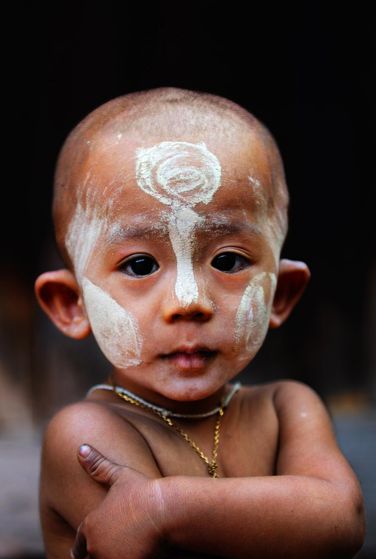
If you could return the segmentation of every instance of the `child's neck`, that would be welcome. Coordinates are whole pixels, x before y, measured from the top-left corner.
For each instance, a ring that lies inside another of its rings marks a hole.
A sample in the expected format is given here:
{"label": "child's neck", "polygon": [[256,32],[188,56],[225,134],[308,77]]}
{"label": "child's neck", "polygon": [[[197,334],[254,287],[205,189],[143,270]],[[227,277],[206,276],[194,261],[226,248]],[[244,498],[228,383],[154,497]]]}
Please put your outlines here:
{"label": "child's neck", "polygon": [[179,401],[169,399],[158,393],[149,390],[144,387],[137,386],[133,382],[121,377],[114,372],[107,380],[108,384],[115,387],[119,390],[124,389],[125,393],[140,399],[151,406],[156,406],[164,410],[172,416],[184,415],[188,416],[201,415],[214,415],[217,411],[219,405],[224,401],[231,391],[230,385],[224,385],[217,391],[206,398],[192,401]]}

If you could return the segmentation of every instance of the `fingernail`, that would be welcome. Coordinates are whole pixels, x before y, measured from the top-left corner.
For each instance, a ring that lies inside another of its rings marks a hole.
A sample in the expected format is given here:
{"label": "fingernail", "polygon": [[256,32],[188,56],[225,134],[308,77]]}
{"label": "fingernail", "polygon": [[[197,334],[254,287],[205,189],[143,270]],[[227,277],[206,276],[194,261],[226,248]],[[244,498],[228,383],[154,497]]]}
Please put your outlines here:
{"label": "fingernail", "polygon": [[84,444],[80,446],[79,451],[79,455],[83,458],[87,458],[90,453],[91,449],[89,448],[91,447],[86,444]]}

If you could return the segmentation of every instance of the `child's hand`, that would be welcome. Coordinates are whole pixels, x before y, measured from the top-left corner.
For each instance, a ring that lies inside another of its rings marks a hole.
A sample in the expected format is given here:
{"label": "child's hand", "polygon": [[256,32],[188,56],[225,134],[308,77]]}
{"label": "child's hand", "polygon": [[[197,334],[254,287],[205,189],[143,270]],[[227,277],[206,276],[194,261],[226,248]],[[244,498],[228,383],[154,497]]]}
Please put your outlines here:
{"label": "child's hand", "polygon": [[93,556],[97,559],[119,559],[127,557],[138,559],[164,557],[163,549],[164,539],[160,526],[163,525],[158,521],[163,512],[163,505],[158,488],[158,484],[152,479],[131,468],[112,463],[94,448],[87,445],[80,446],[79,462],[88,474],[99,483],[109,486],[109,491],[102,504],[90,513],[81,524],[77,532],[75,543],[71,553],[72,559],[82,559]]}

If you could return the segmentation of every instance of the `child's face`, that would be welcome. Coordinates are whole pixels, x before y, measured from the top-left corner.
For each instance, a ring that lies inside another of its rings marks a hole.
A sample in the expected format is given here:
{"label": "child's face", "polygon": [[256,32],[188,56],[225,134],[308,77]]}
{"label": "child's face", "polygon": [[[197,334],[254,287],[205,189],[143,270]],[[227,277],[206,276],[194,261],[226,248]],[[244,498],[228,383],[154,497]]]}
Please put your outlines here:
{"label": "child's face", "polygon": [[73,261],[88,317],[94,334],[102,350],[115,367],[115,380],[142,394],[164,402],[198,400],[213,395],[254,357],[266,336],[275,287],[281,238],[273,219],[267,212],[269,173],[266,157],[256,137],[251,135],[234,143],[220,144],[215,139],[143,142],[125,140],[119,135],[104,139],[92,148],[93,152],[81,177],[83,205],[79,205],[69,227],[66,242]]}

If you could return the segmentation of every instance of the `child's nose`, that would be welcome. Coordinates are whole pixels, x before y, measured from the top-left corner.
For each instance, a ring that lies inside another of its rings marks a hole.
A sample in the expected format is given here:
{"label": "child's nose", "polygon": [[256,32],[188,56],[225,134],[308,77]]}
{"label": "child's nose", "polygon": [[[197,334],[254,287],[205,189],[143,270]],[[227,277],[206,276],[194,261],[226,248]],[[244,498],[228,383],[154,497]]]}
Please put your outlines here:
{"label": "child's nose", "polygon": [[197,301],[193,301],[187,305],[184,305],[174,296],[165,299],[163,310],[163,318],[168,323],[172,323],[183,320],[191,321],[204,322],[210,320],[213,315],[214,309],[213,304],[203,293]]}

